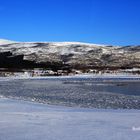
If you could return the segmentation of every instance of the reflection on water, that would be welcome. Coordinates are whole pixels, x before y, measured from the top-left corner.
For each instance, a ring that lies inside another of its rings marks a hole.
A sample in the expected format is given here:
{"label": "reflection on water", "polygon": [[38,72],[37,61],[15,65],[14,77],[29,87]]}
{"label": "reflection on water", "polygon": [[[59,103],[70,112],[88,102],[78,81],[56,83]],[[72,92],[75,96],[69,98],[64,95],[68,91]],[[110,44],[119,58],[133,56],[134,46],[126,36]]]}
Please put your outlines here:
{"label": "reflection on water", "polygon": [[82,78],[54,78],[52,79],[30,79],[14,80],[4,81],[0,80],[0,95],[2,95],[8,97],[17,98],[35,101],[44,103],[55,104],[71,106],[90,107],[101,108],[131,108],[140,109],[140,81],[126,81],[126,79],[121,79],[117,80],[111,79],[104,79]]}

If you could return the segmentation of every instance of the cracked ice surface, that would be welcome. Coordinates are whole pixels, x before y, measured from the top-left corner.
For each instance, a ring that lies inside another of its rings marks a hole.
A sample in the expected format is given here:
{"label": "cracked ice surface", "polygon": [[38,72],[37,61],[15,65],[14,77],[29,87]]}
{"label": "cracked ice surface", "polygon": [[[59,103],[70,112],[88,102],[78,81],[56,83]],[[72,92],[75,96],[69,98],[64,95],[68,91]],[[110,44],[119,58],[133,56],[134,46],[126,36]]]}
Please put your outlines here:
{"label": "cracked ice surface", "polygon": [[109,108],[116,109],[120,108],[131,109],[140,109],[140,81],[125,81],[121,80],[117,81],[95,81],[95,79],[91,78],[57,78],[45,78],[43,79],[10,79],[0,80],[0,95],[6,97],[8,97],[16,99],[22,99],[32,101],[56,105],[71,106],[91,108]]}

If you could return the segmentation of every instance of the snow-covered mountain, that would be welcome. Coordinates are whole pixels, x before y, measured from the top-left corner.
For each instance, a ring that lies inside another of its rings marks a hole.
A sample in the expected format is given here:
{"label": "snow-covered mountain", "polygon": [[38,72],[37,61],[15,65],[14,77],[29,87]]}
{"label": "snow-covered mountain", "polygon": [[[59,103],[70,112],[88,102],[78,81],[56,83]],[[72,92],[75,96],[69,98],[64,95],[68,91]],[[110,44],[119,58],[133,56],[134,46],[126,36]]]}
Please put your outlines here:
{"label": "snow-covered mountain", "polygon": [[[105,68],[130,67],[140,67],[140,46],[128,46],[124,47],[118,46],[102,45],[86,43],[74,42],[16,42],[4,40],[0,40],[0,52],[6,52],[10,51],[12,54],[7,57],[12,57],[20,55],[23,55],[23,60],[27,62],[31,62],[35,64],[39,64],[40,66],[38,67],[46,67],[50,65],[59,66],[59,68],[63,67],[78,68],[76,69],[83,68],[93,68],[97,67],[100,68],[107,67]],[[22,61],[21,61],[17,63],[22,63]]]}

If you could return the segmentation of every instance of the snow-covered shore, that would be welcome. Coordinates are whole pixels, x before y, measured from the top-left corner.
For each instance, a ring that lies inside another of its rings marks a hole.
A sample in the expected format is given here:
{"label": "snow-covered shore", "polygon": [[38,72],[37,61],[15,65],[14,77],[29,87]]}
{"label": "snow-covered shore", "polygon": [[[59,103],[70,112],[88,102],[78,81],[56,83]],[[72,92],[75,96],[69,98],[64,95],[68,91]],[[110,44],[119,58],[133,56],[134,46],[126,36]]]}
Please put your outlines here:
{"label": "snow-covered shore", "polygon": [[2,77],[0,77],[0,80],[9,80],[24,79],[67,79],[71,78],[69,79],[73,78],[71,79],[78,78],[85,78],[100,79],[111,79],[111,78],[115,80],[115,79],[119,79],[134,80],[140,80],[140,75],[132,75],[128,74],[130,75],[124,74],[77,74],[77,75],[61,76],[37,76],[31,77],[33,76],[24,75],[18,76],[20,75],[16,76]]}
{"label": "snow-covered shore", "polygon": [[140,136],[140,130],[139,132],[140,122],[140,110],[112,110],[106,109],[108,110],[98,109],[83,109],[53,106],[34,103],[24,101],[14,100],[1,98],[0,101],[0,140],[39,140],[37,139],[44,140],[82,140],[119,140],[139,140]]}

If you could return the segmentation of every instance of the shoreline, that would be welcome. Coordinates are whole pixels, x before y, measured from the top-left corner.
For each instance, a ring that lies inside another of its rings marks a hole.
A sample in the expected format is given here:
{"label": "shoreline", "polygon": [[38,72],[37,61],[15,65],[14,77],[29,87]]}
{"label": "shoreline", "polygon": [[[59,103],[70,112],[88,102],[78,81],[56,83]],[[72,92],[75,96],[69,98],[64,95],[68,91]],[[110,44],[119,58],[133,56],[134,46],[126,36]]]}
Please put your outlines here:
{"label": "shoreline", "polygon": [[109,79],[110,78],[118,79],[125,78],[123,79],[128,79],[133,78],[131,79],[136,79],[140,80],[140,75],[122,75],[124,74],[119,75],[107,74],[109,75],[105,74],[99,75],[94,74],[96,75],[92,74],[79,74],[75,75],[63,76],[33,76],[35,77],[27,76],[14,76],[0,77],[0,79],[62,79],[69,78],[67,79],[72,78],[90,78],[94,79],[98,78],[101,79],[105,78]]}
{"label": "shoreline", "polygon": [[71,111],[74,110],[72,111],[89,112],[115,112],[113,113],[117,112],[115,113],[120,112],[118,113],[123,112],[121,113],[129,112],[133,113],[134,112],[139,112],[140,114],[140,109],[129,109],[123,108],[125,109],[119,108],[115,109],[111,108],[90,108],[86,107],[74,106],[68,106],[53,104],[49,104],[35,101],[23,99],[14,98],[8,97],[0,96],[0,102],[3,101],[16,103],[23,104],[32,105],[45,107],[48,108],[46,107],[50,108],[59,109],[57,110],[66,109],[67,111]]}

